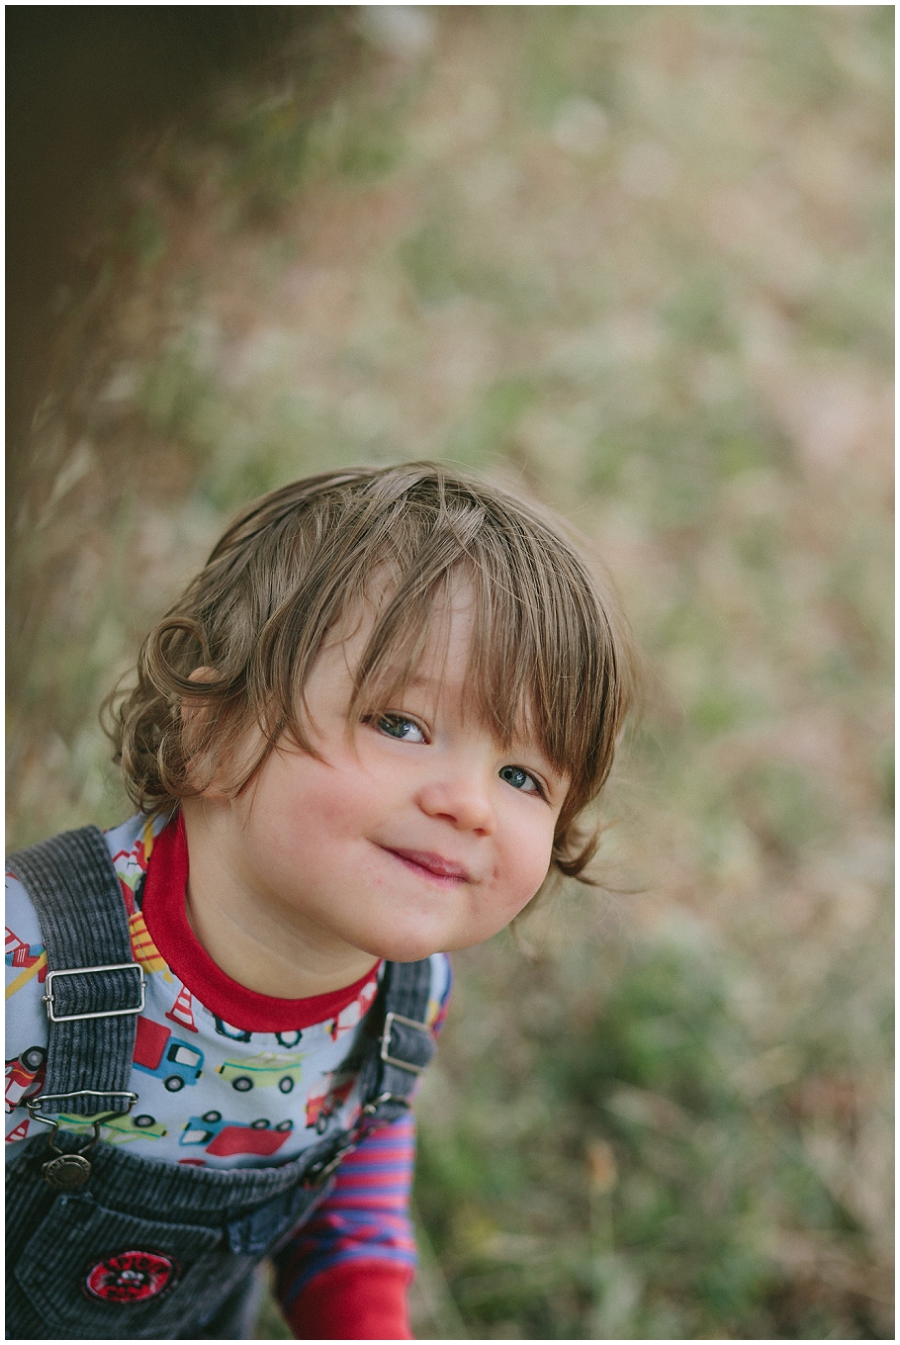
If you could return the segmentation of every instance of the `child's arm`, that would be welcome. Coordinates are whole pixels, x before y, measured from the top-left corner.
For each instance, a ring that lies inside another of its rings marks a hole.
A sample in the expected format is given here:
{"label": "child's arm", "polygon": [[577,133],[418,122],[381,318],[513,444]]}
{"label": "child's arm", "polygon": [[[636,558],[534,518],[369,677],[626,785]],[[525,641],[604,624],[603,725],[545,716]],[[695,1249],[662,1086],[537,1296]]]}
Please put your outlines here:
{"label": "child's arm", "polygon": [[408,1209],[413,1170],[415,1133],[411,1114],[375,1132],[343,1160],[333,1191],[277,1258],[277,1294],[295,1339],[411,1339],[406,1298],[415,1263],[415,1247]]}
{"label": "child's arm", "polygon": [[[334,1189],[276,1259],[278,1298],[296,1339],[411,1339],[406,1294],[415,1269],[416,1254],[409,1209],[415,1154],[415,1122],[411,1113],[374,1132],[342,1162]],[[432,986],[428,1020],[433,1035],[440,1034],[449,1006],[453,976],[449,958],[443,954],[432,956]]]}

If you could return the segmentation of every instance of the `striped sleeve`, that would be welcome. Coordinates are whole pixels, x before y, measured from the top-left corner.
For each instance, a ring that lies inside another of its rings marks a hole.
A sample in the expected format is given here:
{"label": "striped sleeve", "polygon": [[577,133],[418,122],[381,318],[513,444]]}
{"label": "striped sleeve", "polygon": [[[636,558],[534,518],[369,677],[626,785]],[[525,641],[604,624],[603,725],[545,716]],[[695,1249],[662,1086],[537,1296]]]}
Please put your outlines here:
{"label": "striped sleeve", "polygon": [[[415,1126],[411,1112],[368,1135],[355,1151],[345,1156],[332,1191],[276,1258],[276,1291],[285,1316],[296,1339],[411,1339],[406,1293],[415,1270],[416,1252],[409,1210],[415,1153]],[[434,1036],[440,1034],[452,990],[452,969],[446,953],[432,956],[432,982],[426,1020]]]}
{"label": "striped sleeve", "polygon": [[408,1211],[414,1161],[414,1119],[409,1114],[372,1133],[343,1161],[335,1185],[327,1198],[277,1258],[277,1294],[296,1339],[410,1339],[406,1309],[406,1289],[415,1268],[415,1245]]}

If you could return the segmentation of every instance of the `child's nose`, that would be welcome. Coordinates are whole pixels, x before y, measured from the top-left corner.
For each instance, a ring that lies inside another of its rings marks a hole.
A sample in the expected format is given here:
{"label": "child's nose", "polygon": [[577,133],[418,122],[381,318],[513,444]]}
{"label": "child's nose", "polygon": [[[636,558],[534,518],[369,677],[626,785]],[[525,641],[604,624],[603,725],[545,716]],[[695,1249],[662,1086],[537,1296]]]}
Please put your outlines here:
{"label": "child's nose", "polygon": [[419,792],[419,805],[428,816],[445,819],[459,829],[476,831],[483,834],[490,834],[496,829],[496,814],[485,783],[474,772],[429,781],[422,786]]}

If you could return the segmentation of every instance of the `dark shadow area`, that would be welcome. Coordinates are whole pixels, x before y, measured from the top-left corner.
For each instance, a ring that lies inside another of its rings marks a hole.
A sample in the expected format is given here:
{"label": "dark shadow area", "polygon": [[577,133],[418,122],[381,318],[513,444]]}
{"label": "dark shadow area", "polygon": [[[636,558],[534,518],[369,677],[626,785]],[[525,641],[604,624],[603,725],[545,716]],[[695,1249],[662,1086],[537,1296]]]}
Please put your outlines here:
{"label": "dark shadow area", "polygon": [[75,245],[99,186],[142,141],[154,141],[172,124],[185,120],[222,79],[263,62],[288,35],[328,21],[330,9],[292,6],[15,6],[6,10],[7,94],[7,330],[7,497],[14,503],[27,465],[26,436],[42,393],[55,319],[54,298],[76,266]]}

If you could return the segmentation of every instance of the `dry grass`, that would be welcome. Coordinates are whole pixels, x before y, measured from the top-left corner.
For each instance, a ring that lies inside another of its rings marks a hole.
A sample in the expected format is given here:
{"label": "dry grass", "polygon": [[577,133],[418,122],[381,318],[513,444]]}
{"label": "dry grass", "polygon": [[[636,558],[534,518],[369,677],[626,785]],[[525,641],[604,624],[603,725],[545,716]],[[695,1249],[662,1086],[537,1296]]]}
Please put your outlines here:
{"label": "dry grass", "polygon": [[111,183],[85,246],[81,278],[65,296],[14,538],[10,723],[12,839],[16,845],[84,820],[114,821],[124,808],[94,719],[100,698],[153,618],[198,565],[231,509],[272,485],[330,464],[432,455],[518,479],[558,506],[592,539],[615,573],[651,669],[647,712],[609,795],[605,877],[633,893],[596,902],[573,891],[525,934],[542,951],[531,968],[504,938],[458,959],[458,1001],[422,1102],[421,1216],[429,1242],[416,1308],[420,1336],[890,1338],[889,860],[890,853],[891,11],[885,7],[631,7],[383,9],[341,10],[319,35],[318,80],[298,82],[289,45],[277,70],[218,95],[198,121],[136,155],[127,180]]}

